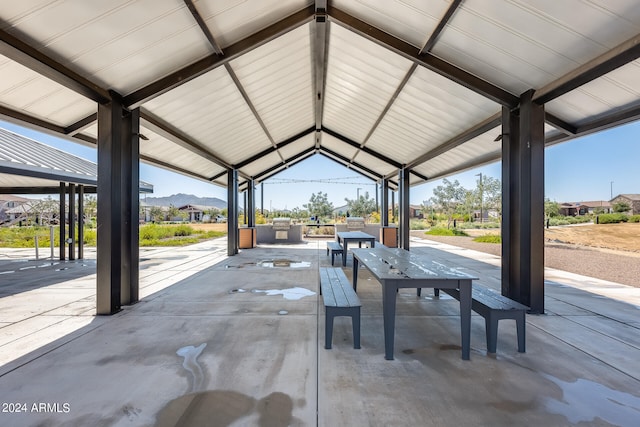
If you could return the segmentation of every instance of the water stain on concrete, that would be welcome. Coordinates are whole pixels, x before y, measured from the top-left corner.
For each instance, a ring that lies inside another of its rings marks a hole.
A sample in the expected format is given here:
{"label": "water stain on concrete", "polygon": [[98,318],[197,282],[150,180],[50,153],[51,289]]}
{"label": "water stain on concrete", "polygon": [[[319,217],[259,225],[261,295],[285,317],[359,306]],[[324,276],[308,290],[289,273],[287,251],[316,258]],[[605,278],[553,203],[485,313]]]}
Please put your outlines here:
{"label": "water stain on concrete", "polygon": [[248,424],[263,427],[281,427],[302,425],[293,415],[294,402],[286,393],[274,392],[259,400],[238,392],[227,390],[211,390],[202,392],[184,395],[170,402],[157,414],[155,427],[198,427],[202,426],[219,427],[233,425],[244,418],[247,423],[250,417],[258,417],[258,421]]}

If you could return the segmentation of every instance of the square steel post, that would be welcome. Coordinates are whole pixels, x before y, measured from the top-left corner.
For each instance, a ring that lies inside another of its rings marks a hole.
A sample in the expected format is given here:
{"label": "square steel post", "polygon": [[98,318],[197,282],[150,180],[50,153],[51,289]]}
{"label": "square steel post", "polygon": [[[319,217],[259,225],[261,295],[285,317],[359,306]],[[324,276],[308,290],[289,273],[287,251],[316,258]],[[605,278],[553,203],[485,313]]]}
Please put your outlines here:
{"label": "square steel post", "polygon": [[254,180],[252,179],[248,181],[247,192],[247,205],[245,213],[247,220],[248,227],[255,227],[255,212],[256,208],[255,203],[255,187]]}
{"label": "square steel post", "polygon": [[544,313],[544,128],[544,107],[536,104],[532,101],[533,91],[529,90],[522,95],[519,114],[503,109],[503,241],[502,294],[530,307],[530,313]]}
{"label": "square steel post", "polygon": [[65,206],[66,200],[66,185],[64,182],[60,182],[59,201],[60,199],[59,208],[59,248],[60,246],[59,259],[64,261],[66,258],[66,217],[66,210]]}
{"label": "square steel post", "polygon": [[381,187],[381,210],[380,212],[381,226],[385,227],[389,225],[389,183],[386,178],[382,180]]}
{"label": "square steel post", "polygon": [[131,304],[138,300],[138,277],[139,255],[137,240],[138,236],[138,205],[139,179],[138,164],[139,148],[138,144],[139,120],[137,111],[130,112],[123,108],[119,95],[112,92],[112,102],[98,105],[98,201],[97,290],[97,314],[112,314],[120,310],[122,304]]}
{"label": "square steel post", "polygon": [[75,217],[76,213],[75,206],[75,199],[76,195],[75,188],[75,184],[70,183],[68,189],[69,187],[68,206],[68,224],[69,228],[68,239],[68,246],[69,260],[75,260]]}
{"label": "square steel post", "polygon": [[227,203],[228,213],[227,217],[228,237],[228,256],[232,256],[238,253],[239,246],[238,237],[239,236],[238,227],[238,173],[236,169],[229,169],[227,175],[228,184],[227,189],[227,197],[228,201]]}
{"label": "square steel post", "polygon": [[77,259],[83,259],[84,237],[84,185],[78,185],[78,239],[77,243],[78,251]]}
{"label": "square steel post", "polygon": [[405,168],[400,169],[399,184],[399,223],[400,243],[400,247],[409,251],[409,239],[410,235],[409,220],[410,203],[409,196],[409,170]]}

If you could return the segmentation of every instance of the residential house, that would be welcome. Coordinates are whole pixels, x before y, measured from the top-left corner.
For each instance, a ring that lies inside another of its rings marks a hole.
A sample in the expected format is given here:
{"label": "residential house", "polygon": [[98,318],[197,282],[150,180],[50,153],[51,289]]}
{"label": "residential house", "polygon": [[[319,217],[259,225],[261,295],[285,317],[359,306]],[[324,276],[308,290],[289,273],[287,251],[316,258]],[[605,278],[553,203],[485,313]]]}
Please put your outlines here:
{"label": "residential house", "polygon": [[10,221],[10,216],[7,212],[8,210],[13,209],[29,201],[29,199],[17,196],[5,194],[0,194],[0,224]]}
{"label": "residential house", "polygon": [[631,208],[628,212],[629,214],[636,215],[640,214],[640,194],[620,194],[612,199],[610,202],[611,206],[615,205],[617,203],[624,203],[628,204]]}

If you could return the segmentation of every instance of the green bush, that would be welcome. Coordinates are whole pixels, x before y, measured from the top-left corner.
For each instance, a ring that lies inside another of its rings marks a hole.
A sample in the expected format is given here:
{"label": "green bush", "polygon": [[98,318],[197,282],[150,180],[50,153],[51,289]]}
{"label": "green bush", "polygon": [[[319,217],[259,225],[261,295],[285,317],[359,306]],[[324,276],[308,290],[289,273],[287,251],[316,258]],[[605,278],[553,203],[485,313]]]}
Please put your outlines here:
{"label": "green bush", "polygon": [[173,229],[173,235],[177,237],[184,236],[189,236],[193,234],[194,230],[191,226],[187,225],[180,225],[176,227],[172,227]]}
{"label": "green bush", "polygon": [[424,220],[420,220],[418,219],[416,220],[410,220],[410,230],[424,230],[428,228],[429,226],[428,222]]}
{"label": "green bush", "polygon": [[463,231],[456,228],[437,227],[433,227],[424,233],[427,235],[446,236],[468,236],[468,234]]}
{"label": "green bush", "polygon": [[598,223],[601,224],[607,224],[627,222],[629,220],[629,216],[625,214],[619,213],[613,213],[611,214],[603,214],[598,216]]}
{"label": "green bush", "polygon": [[489,234],[485,235],[479,236],[473,239],[473,241],[484,243],[495,243],[499,244],[502,243],[501,240],[501,236],[499,235],[494,235]]}
{"label": "green bush", "polygon": [[640,215],[633,215],[629,217],[629,221],[627,222],[635,223],[639,223],[640,221]]}

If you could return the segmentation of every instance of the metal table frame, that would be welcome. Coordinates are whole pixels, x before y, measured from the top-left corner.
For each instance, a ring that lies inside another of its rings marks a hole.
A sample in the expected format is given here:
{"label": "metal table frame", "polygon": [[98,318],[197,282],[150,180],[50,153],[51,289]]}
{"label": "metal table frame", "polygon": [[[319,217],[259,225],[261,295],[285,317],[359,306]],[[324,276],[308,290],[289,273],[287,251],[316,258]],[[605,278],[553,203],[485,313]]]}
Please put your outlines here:
{"label": "metal table frame", "polygon": [[343,266],[346,266],[348,246],[348,242],[358,242],[360,248],[362,242],[366,242],[370,243],[371,247],[375,247],[375,237],[369,234],[365,233],[361,231],[349,231],[347,232],[337,232],[336,237],[339,243],[343,244],[342,263]]}
{"label": "metal table frame", "polygon": [[365,248],[351,250],[354,258],[353,269],[353,287],[357,289],[358,270],[360,264],[366,267],[381,284],[383,289],[383,312],[385,347],[385,359],[394,360],[394,345],[396,302],[398,288],[423,288],[458,289],[460,293],[460,313],[462,360],[470,360],[470,342],[472,291],[472,280],[478,279],[438,262],[399,248]]}

